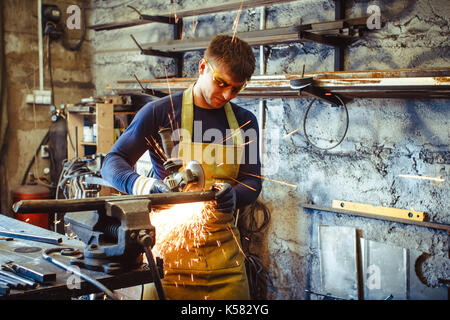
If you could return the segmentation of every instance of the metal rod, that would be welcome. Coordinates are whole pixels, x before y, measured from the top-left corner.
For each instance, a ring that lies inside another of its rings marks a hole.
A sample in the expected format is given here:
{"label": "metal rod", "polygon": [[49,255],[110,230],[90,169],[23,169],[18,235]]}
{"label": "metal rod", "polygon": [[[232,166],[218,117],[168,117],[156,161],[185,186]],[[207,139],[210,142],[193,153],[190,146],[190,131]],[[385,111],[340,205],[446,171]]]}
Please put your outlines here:
{"label": "metal rod", "polygon": [[24,278],[16,275],[10,272],[0,270],[0,275],[2,275],[13,279],[24,284],[26,287],[31,288],[36,288],[37,284],[36,282]]}
{"label": "metal rod", "polygon": [[18,233],[6,231],[0,231],[0,235],[3,236],[22,239],[27,240],[41,242],[53,244],[59,244],[62,242],[62,238],[56,238],[44,237],[30,234],[22,233]]}
{"label": "metal rod", "polygon": [[38,47],[39,57],[39,88],[40,90],[44,90],[44,80],[43,59],[44,61],[43,52],[43,40],[42,19],[42,0],[38,0],[37,2],[38,20],[38,43],[39,49]]}
{"label": "metal rod", "polygon": [[152,205],[156,206],[161,205],[187,203],[194,202],[211,201],[215,200],[215,193],[212,189],[207,191],[183,192],[164,193],[134,196],[116,196],[92,198],[78,199],[52,200],[22,200],[14,204],[13,207],[14,212],[19,213],[41,213],[58,211],[59,212],[68,212],[88,210],[99,210],[104,208],[107,201],[144,200],[150,200]]}

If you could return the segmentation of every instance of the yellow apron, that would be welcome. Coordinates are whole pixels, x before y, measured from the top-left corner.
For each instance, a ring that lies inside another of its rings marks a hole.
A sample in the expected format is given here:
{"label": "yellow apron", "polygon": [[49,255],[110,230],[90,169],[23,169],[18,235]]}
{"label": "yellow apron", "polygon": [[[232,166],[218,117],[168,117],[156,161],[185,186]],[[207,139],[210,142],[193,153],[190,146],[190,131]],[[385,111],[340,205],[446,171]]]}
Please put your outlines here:
{"label": "yellow apron", "polygon": [[[183,249],[164,255],[164,278],[162,282],[167,299],[180,300],[201,300],[205,299],[214,300],[234,299],[239,300],[250,299],[248,283],[244,261],[244,257],[241,251],[241,245],[239,231],[234,225],[234,215],[215,211],[213,219],[208,222],[208,233],[200,245],[189,250]],[[182,131],[178,153],[185,166],[191,160],[198,160],[202,165],[205,172],[205,189],[210,189],[215,182],[226,182],[234,186],[239,170],[239,165],[243,150],[242,144],[243,140],[238,123],[229,103],[224,106],[227,119],[232,133],[229,137],[233,139],[233,145],[197,143],[192,142],[193,118],[193,86],[191,86],[183,93],[182,114]],[[143,299],[152,299],[156,297],[153,284],[145,285]]]}

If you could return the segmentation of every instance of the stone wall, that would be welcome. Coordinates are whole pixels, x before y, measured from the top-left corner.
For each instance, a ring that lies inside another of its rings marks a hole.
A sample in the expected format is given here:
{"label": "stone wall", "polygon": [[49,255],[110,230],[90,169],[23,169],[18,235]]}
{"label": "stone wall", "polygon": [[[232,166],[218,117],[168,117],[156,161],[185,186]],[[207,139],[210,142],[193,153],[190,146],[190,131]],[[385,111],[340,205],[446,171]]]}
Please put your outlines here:
{"label": "stone wall", "polygon": [[[298,186],[294,188],[268,180],[264,181],[261,198],[271,210],[271,221],[260,241],[252,246],[262,258],[269,271],[275,290],[268,292],[268,299],[308,299],[305,289],[321,292],[318,235],[318,225],[347,226],[359,229],[365,239],[428,253],[433,256],[426,263],[425,276],[430,285],[437,286],[437,278],[449,278],[448,235],[439,231],[401,224],[302,209],[299,203],[311,201],[320,206],[330,207],[333,199],[424,211],[428,213],[432,221],[449,224],[449,172],[450,156],[448,146],[450,134],[448,100],[390,99],[355,99],[347,104],[350,120],[347,134],[342,144],[329,151],[318,150],[308,145],[302,132],[302,122],[309,99],[267,99],[267,117],[264,126],[267,133],[265,151],[264,174],[269,178],[286,182]],[[368,33],[346,50],[345,69],[352,70],[448,67],[450,57],[449,33],[450,5],[446,0],[364,1],[347,1],[346,17],[365,16],[369,4],[379,5],[386,23],[382,29]],[[143,56],[136,50],[124,52],[104,52],[109,49],[136,48],[129,35],[133,34],[139,42],[145,43],[171,39],[173,35],[169,27],[156,23],[114,31],[91,32],[89,36],[97,52],[93,56],[92,72],[97,95],[108,94],[107,86],[120,79],[130,79],[134,73],[140,78],[164,77],[166,72],[170,75],[174,74],[175,67],[171,59]],[[307,72],[333,71],[334,51],[322,45],[306,42],[289,45],[265,46],[267,74],[299,73],[305,63]],[[302,23],[334,20],[334,1],[306,0],[267,7],[267,28],[296,25],[302,17]],[[345,120],[342,109],[316,103],[309,115],[307,128],[312,140],[324,147],[334,144],[343,131]],[[231,30],[237,11],[184,19],[185,37],[208,36]],[[120,0],[105,1],[93,0],[91,6],[90,24],[94,24],[135,19],[137,15]],[[216,1],[159,1],[132,1],[132,5],[144,13],[153,14],[214,3]],[[237,32],[259,29],[259,9],[243,10]],[[196,76],[197,61],[202,57],[202,50],[185,54],[184,76]],[[401,178],[398,174],[406,174],[443,177],[445,182]],[[238,103],[258,115],[260,111],[257,100],[237,99]],[[284,136],[298,128],[296,133]],[[255,47],[255,54],[259,55],[259,49]]]}

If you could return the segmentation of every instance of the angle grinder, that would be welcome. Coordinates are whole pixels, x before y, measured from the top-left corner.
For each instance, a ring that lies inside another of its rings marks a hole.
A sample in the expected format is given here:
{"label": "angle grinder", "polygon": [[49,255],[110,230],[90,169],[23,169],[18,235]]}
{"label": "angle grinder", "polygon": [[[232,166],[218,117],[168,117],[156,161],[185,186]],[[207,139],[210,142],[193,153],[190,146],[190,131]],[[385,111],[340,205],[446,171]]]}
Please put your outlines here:
{"label": "angle grinder", "polygon": [[163,149],[167,159],[163,164],[165,169],[168,174],[166,178],[163,181],[172,192],[199,191],[203,190],[205,185],[205,174],[202,166],[198,161],[194,160],[189,161],[183,169],[183,163],[182,159],[176,158],[171,158],[172,152],[174,147],[172,139],[172,133],[170,128],[163,128],[158,131],[159,132],[163,145]]}

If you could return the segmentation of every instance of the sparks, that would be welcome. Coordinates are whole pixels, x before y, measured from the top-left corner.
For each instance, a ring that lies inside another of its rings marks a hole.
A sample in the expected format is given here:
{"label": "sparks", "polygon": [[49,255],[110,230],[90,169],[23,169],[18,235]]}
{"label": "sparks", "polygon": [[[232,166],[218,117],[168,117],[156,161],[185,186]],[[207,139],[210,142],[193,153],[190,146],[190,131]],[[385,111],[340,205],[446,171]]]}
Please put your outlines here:
{"label": "sparks", "polygon": [[248,121],[242,125],[236,130],[233,130],[232,134],[231,134],[224,138],[225,139],[221,142],[224,142],[229,139],[231,138],[240,132],[239,128],[240,129],[242,128],[251,122],[251,120]]}
{"label": "sparks", "polygon": [[227,179],[230,179],[237,183],[238,183],[244,186],[253,191],[255,191],[257,190],[252,187],[246,184],[231,177],[227,177]]}
{"label": "sparks", "polygon": [[180,131],[179,129],[178,122],[174,120],[176,119],[175,117],[174,106],[172,98],[171,89],[167,72],[167,69],[165,68],[164,67],[166,78],[169,93],[170,103],[171,101],[172,113],[173,119],[176,123],[177,131],[179,136],[178,137],[180,141]]}
{"label": "sparks", "polygon": [[274,182],[288,186],[294,188],[294,189],[298,187],[297,186],[292,184],[287,183],[283,181],[276,180],[261,176],[256,175],[254,174],[243,172],[241,172],[241,173],[252,176],[262,179]]}
{"label": "sparks", "polygon": [[283,135],[283,139],[284,139],[293,134],[299,130],[299,128],[298,128],[294,130],[284,136]]}
{"label": "sparks", "polygon": [[249,145],[251,143],[255,141],[253,140],[251,140],[245,143],[241,144],[241,146]]}
{"label": "sparks", "polygon": [[243,4],[243,0],[241,2],[241,4],[236,17],[233,23],[232,29],[233,31],[232,41],[234,41],[236,37],[237,29],[240,17],[240,15],[242,11]]}
{"label": "sparks", "polygon": [[156,242],[154,248],[156,254],[163,257],[167,253],[184,249],[188,251],[196,248],[200,246],[202,242],[206,240],[207,230],[207,220],[214,218],[213,203],[207,202],[197,202],[195,203],[179,204],[175,205],[168,209],[162,210],[153,210],[150,214],[150,221],[155,226],[156,232]]}
{"label": "sparks", "polygon": [[147,137],[144,137],[147,142],[148,145],[154,150],[156,155],[164,162],[166,161],[164,153],[162,155],[158,152],[157,148],[153,146],[151,142],[149,141]]}
{"label": "sparks", "polygon": [[[247,256],[246,255],[242,249],[238,240],[234,233],[230,224],[228,222],[228,228],[230,231],[240,251],[246,260],[248,260]],[[237,263],[237,260],[236,261]],[[239,263],[238,264],[239,266]]]}

